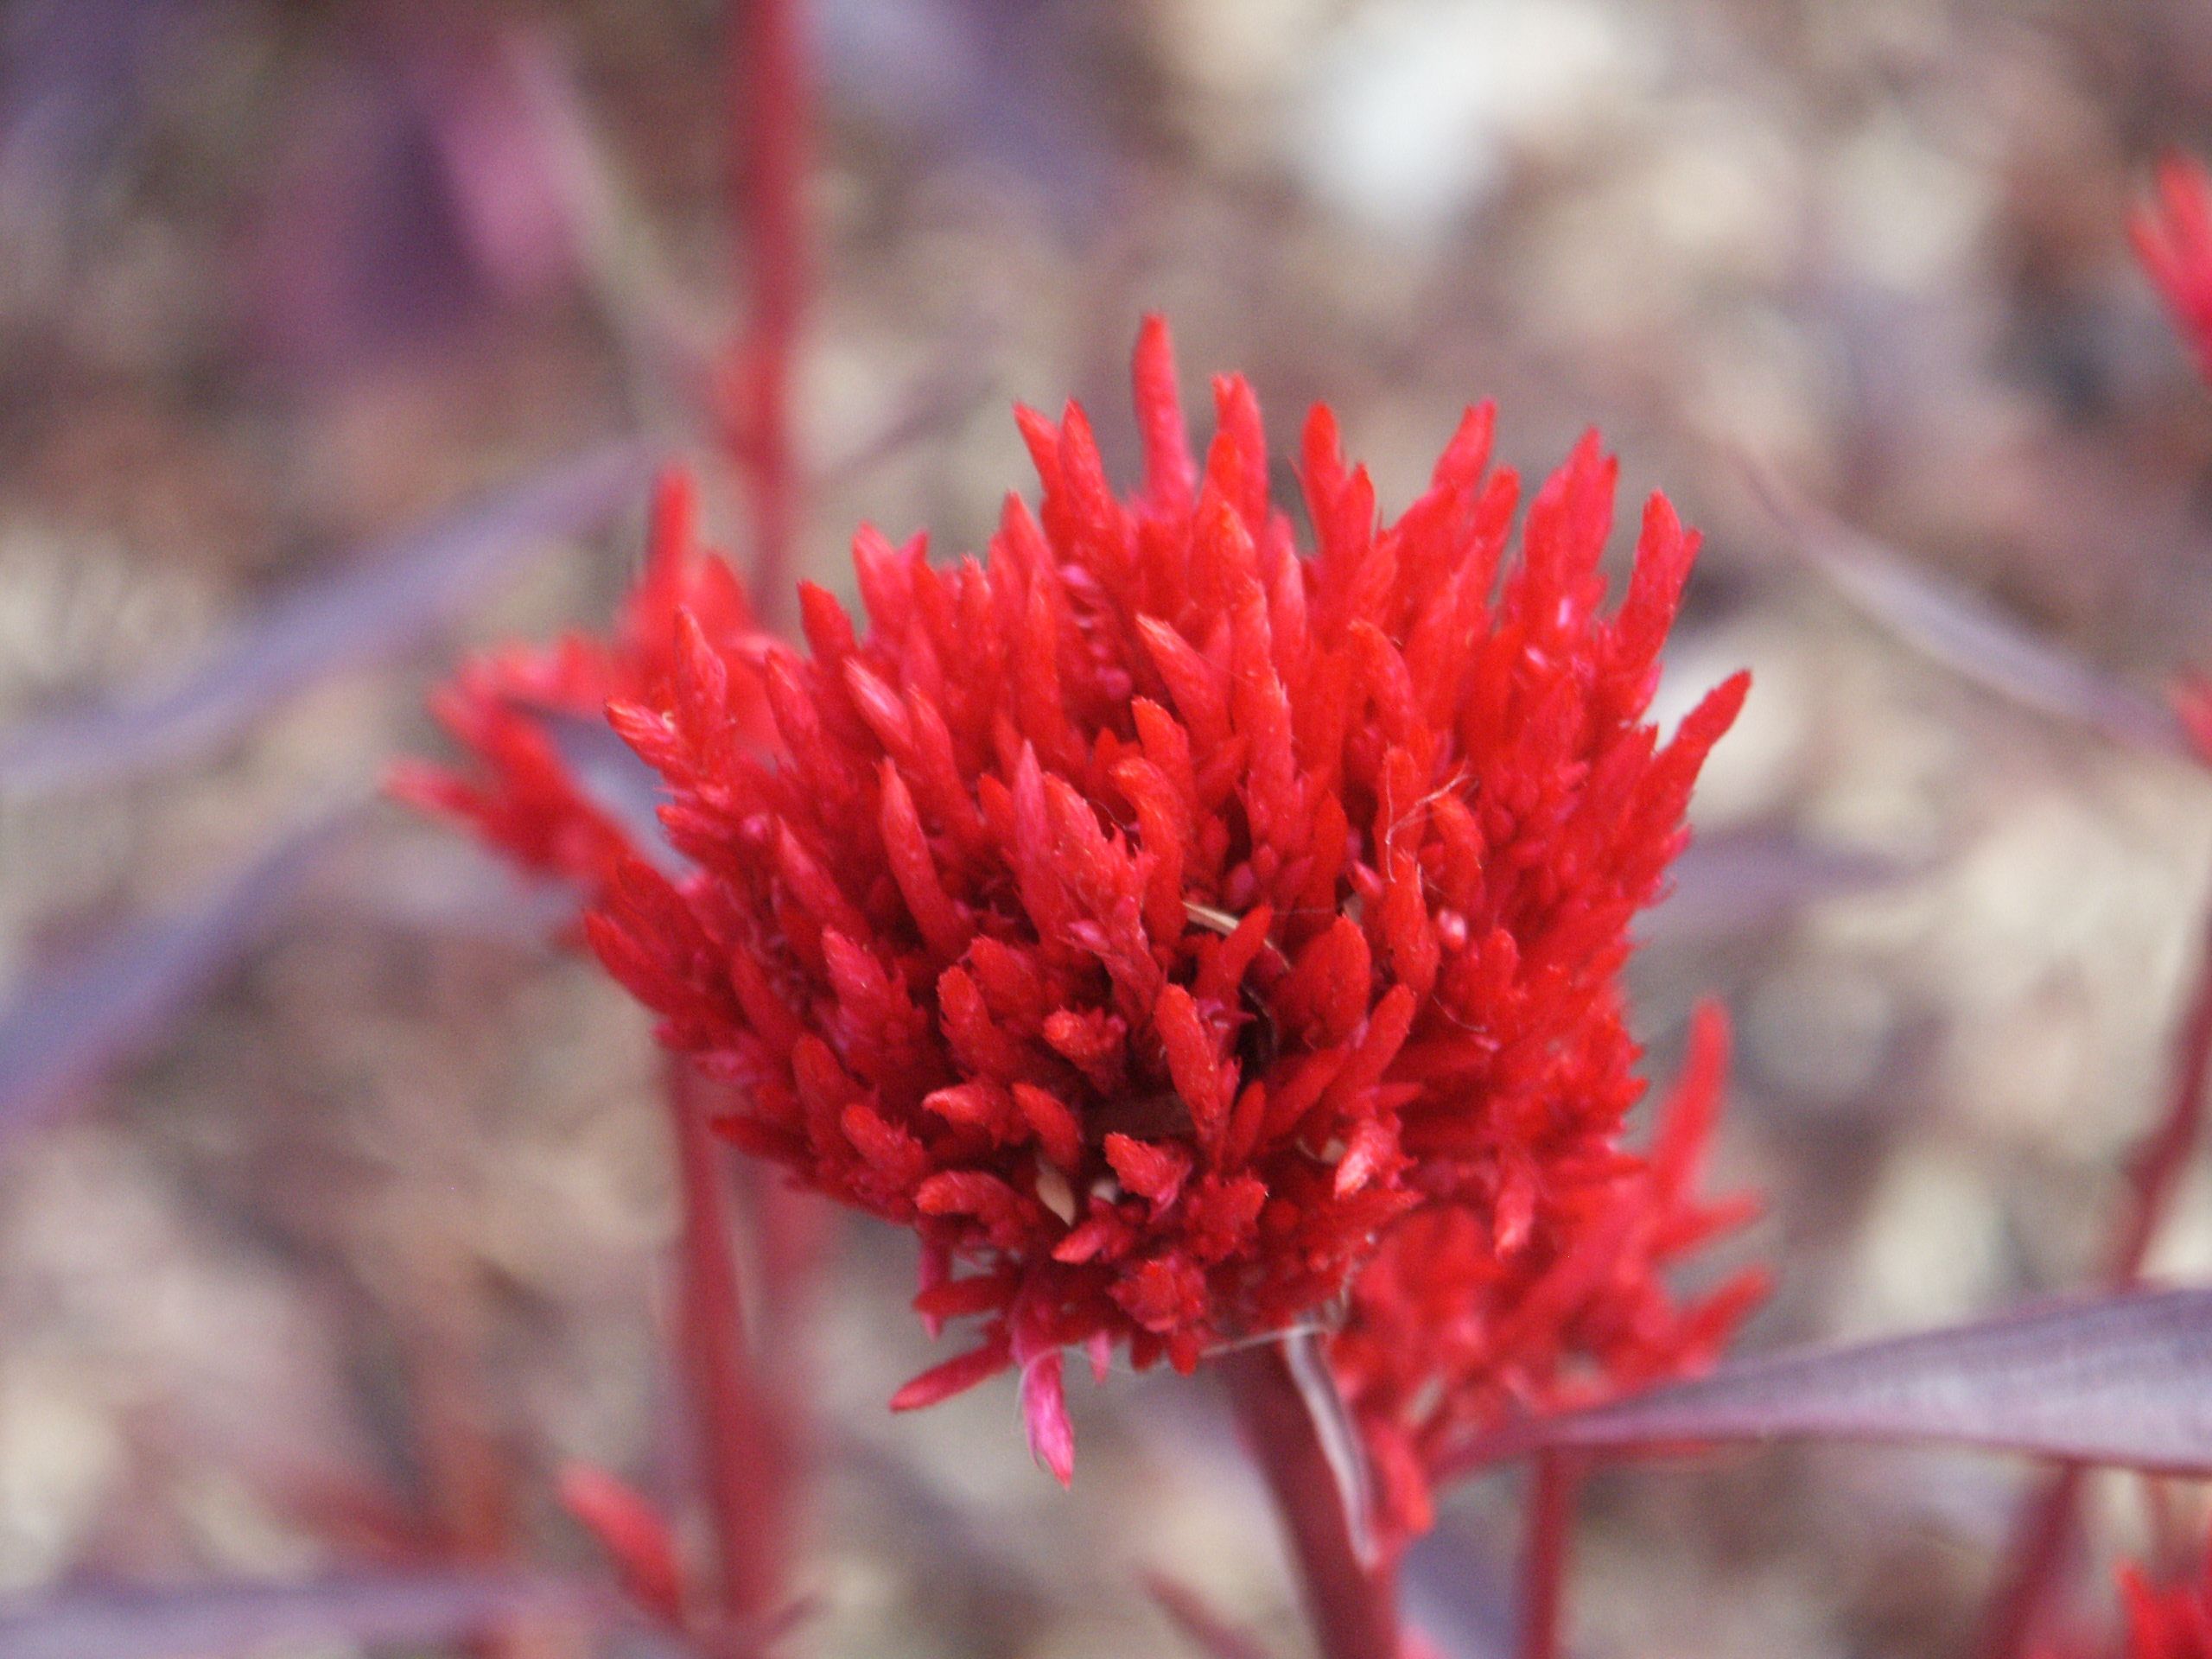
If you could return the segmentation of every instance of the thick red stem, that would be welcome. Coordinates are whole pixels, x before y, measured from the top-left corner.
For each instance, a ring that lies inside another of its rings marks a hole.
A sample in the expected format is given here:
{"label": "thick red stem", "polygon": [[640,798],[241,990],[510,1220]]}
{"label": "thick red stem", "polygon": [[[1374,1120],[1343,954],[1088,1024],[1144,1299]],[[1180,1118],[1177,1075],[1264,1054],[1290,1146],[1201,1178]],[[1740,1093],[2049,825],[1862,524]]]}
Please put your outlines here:
{"label": "thick red stem", "polygon": [[731,448],[751,496],[753,594],[764,626],[774,630],[787,623],[799,507],[799,475],[792,426],[792,388],[808,270],[804,192],[808,161],[808,92],[798,0],[732,0],[729,27],[734,191],[733,216],[747,267],[748,324],[731,365]]}
{"label": "thick red stem", "polygon": [[[2137,1281],[2202,1131],[2208,1082],[2212,1080],[2212,915],[2208,916],[2191,1000],[2177,1045],[2171,1092],[2161,1122],[2138,1149],[2128,1171],[2129,1199],[2111,1247],[2105,1281],[2117,1290]],[[1983,1659],[2016,1659],[2029,1650],[2071,1548],[2083,1469],[2069,1464],[2054,1470],[2021,1510],[2006,1551],[2005,1567],[1977,1650]]]}
{"label": "thick red stem", "polygon": [[705,1479],[719,1580],[721,1638],[742,1652],[744,1634],[766,1628],[776,1610],[783,1580],[787,1484],[784,1435],[747,1356],[738,1278],[731,1247],[730,1204],[723,1144],[713,1132],[707,1087],[687,1061],[672,1056],[668,1063],[668,1091],[677,1155],[680,1191],[680,1344]]}
{"label": "thick red stem", "polygon": [[1539,1454],[1530,1471],[1527,1523],[1521,1586],[1519,1659],[1554,1659],[1560,1651],[1561,1613],[1576,1476],[1567,1454],[1554,1452]]}
{"label": "thick red stem", "polygon": [[1401,1653],[1395,1563],[1381,1551],[1372,1533],[1367,1479],[1357,1436],[1315,1338],[1303,1334],[1233,1351],[1218,1361],[1243,1433],[1270,1491],[1298,1567],[1319,1645],[1325,1659],[1398,1659]]}

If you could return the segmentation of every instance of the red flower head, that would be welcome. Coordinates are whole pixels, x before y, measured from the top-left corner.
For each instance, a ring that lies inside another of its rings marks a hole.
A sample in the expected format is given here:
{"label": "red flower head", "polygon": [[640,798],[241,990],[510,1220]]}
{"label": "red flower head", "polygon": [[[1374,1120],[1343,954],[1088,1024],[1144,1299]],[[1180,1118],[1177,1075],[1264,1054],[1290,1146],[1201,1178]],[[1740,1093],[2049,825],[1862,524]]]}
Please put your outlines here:
{"label": "red flower head", "polygon": [[[1307,422],[1300,472],[1315,546],[1302,552],[1271,496],[1259,408],[1241,378],[1215,382],[1217,431],[1202,473],[1189,454],[1166,329],[1150,321],[1135,355],[1145,482],[1117,499],[1082,411],[1018,416],[1044,486],[1039,513],[1011,497],[987,557],[944,569],[864,529],[854,548],[865,632],[822,589],[802,591],[807,655],[677,606],[645,671],[610,674],[613,725],[664,781],[663,824],[688,874],[622,856],[588,925],[600,958],[661,1020],[661,1039],[734,1087],[729,1133],[809,1185],[921,1235],[924,1319],[980,1318],[978,1344],[902,1389],[894,1405],[921,1406],[1016,1365],[1033,1442],[1064,1478],[1071,1453],[1058,1358],[1067,1344],[1190,1370],[1214,1343],[1278,1331],[1332,1307],[1380,1248],[1382,1275],[1352,1306],[1379,1330],[1438,1240],[1451,1289],[1477,1285],[1537,1383],[1478,1382],[1514,1396],[1543,1391],[1566,1344],[1637,1369],[1694,1342],[1656,1315],[1647,1271],[1698,1229],[1673,1153],[1644,1167],[1618,1144],[1641,1087],[1616,985],[1632,916],[1658,892],[1699,766],[1741,705],[1742,676],[1711,693],[1663,746],[1643,716],[1695,541],[1662,497],[1649,503],[1625,598],[1601,615],[1616,467],[1589,437],[1535,496],[1513,559],[1514,475],[1487,469],[1491,410],[1469,411],[1418,501],[1384,527],[1365,470],[1347,468],[1325,407]],[[495,753],[493,787],[458,804],[525,853],[546,779]],[[1425,1437],[1384,1383],[1356,1322],[1339,1354],[1379,1421]],[[1481,1341],[1462,1323],[1433,1369],[1454,1388],[1482,1369]],[[1608,1241],[1592,1286],[1558,1289],[1594,1234]],[[764,744],[751,719],[759,683],[773,722]]]}
{"label": "red flower head", "polygon": [[2130,232],[2139,261],[2164,297],[2176,323],[2194,352],[2202,372],[2212,378],[2212,182],[2199,162],[2176,154],[2159,164],[2156,199],[2136,214]]}

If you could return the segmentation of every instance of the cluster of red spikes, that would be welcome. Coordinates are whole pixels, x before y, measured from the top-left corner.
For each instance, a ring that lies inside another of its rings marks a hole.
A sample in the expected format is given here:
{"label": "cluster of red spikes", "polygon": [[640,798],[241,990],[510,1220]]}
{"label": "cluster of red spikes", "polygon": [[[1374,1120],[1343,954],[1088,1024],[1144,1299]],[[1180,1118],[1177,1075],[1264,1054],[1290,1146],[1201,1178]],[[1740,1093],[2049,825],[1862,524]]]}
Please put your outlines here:
{"label": "cluster of red spikes", "polygon": [[[1588,437],[1534,496],[1513,555],[1517,480],[1488,466],[1491,411],[1469,410],[1418,501],[1383,526],[1365,470],[1346,467],[1325,406],[1308,419],[1299,466],[1313,550],[1271,499],[1259,405],[1241,378],[1215,381],[1216,435],[1202,469],[1189,451],[1166,328],[1142,330],[1134,371],[1144,482],[1117,498],[1082,411],[1018,416],[1044,487],[1038,513],[1011,496],[987,557],[943,569],[865,529],[853,549],[865,631],[823,589],[802,589],[805,653],[757,632],[724,566],[696,553],[683,491],[664,493],[647,577],[613,644],[496,658],[463,677],[440,709],[480,765],[471,776],[415,775],[410,792],[462,815],[528,863],[582,881],[599,957],[659,1019],[662,1040],[733,1087],[732,1136],[810,1186],[920,1235],[925,1320],[981,1319],[974,1346],[902,1389],[893,1404],[918,1407],[1016,1367],[1033,1445],[1064,1479],[1072,1460],[1059,1357],[1067,1345],[1191,1370],[1215,1345],[1319,1322],[1395,1486],[1403,1531],[1425,1513],[1424,1475],[1488,1414],[1685,1363],[1726,1333],[1746,1292],[1678,1308],[1656,1269],[1726,1219],[1690,1199],[1690,1170],[1719,1091],[1721,1033],[1708,1026],[1662,1141],[1647,1160],[1623,1149],[1623,1119],[1643,1091],[1617,986],[1632,918],[1659,893],[1698,768],[1742,702],[1741,675],[1709,694],[1665,744],[1643,718],[1696,538],[1655,495],[1618,607],[1604,610],[1616,467]],[[531,706],[607,716],[660,780],[666,849],[653,858],[595,804]]]}

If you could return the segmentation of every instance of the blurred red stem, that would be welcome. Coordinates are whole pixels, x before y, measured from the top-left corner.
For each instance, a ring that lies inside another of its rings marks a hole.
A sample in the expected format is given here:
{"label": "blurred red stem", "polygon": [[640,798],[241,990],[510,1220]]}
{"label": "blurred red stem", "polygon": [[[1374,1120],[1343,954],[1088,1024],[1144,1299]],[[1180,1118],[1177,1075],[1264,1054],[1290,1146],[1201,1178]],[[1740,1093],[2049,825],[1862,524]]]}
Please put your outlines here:
{"label": "blurred red stem", "polygon": [[1143,1575],[1147,1589],[1167,1618],[1198,1650],[1216,1659],[1272,1659],[1271,1652],[1255,1637],[1218,1615],[1194,1589],[1163,1573],[1148,1572]]}
{"label": "blurred red stem", "polygon": [[772,1423],[747,1353],[741,1295],[731,1247],[730,1205],[723,1146],[712,1130],[710,1099],[702,1080],[685,1060],[669,1058],[667,1086],[677,1155],[680,1188],[680,1343],[712,1522],[724,1625],[731,1633],[764,1629],[772,1613],[782,1576],[779,1517],[782,1471]]}
{"label": "blurred red stem", "polygon": [[2050,1598],[2050,1589],[2069,1550],[2083,1468],[2079,1464],[2064,1464],[2051,1471],[2022,1507],[2003,1557],[2002,1576],[1977,1651],[1987,1659],[2012,1659],[2031,1650],[2033,1635]]}
{"label": "blurred red stem", "polygon": [[[2136,1283],[2202,1131],[2208,1081],[2212,1081],[2212,915],[2208,915],[2191,999],[2176,1048],[2171,1095],[2160,1122],[2138,1149],[2128,1170],[2128,1201],[2111,1249],[2105,1279],[2113,1289]],[[2070,1550],[2083,1470],[2069,1464],[2052,1471],[2022,1510],[2007,1549],[2000,1584],[1977,1650],[1984,1659],[2015,1659],[2031,1650],[2037,1628]]]}
{"label": "blurred red stem", "polygon": [[1554,1659],[1560,1649],[1560,1618],[1576,1474],[1567,1454],[1553,1452],[1538,1455],[1531,1470],[1521,1589],[1519,1659]]}
{"label": "blurred red stem", "polygon": [[2208,1079],[2212,1077],[2212,917],[2208,917],[2192,999],[2177,1047],[2172,1095],[2161,1124],[2139,1148],[2129,1171],[2130,1201],[2108,1268],[2109,1281],[2115,1288],[2132,1285],[2140,1274],[2158,1228],[2183,1179],[2202,1131]]}
{"label": "blurred red stem", "polygon": [[1356,1444],[1315,1338],[1296,1336],[1236,1351],[1218,1360],[1241,1429],[1269,1490],[1298,1567],[1319,1649],[1326,1659],[1398,1659],[1400,1646],[1395,1566],[1376,1548],[1363,1514],[1363,1469],[1346,1465]]}
{"label": "blurred red stem", "polygon": [[763,624],[772,631],[788,621],[798,506],[798,473],[791,428],[792,384],[808,269],[804,194],[807,161],[808,95],[798,0],[733,0],[729,13],[733,215],[748,272],[748,325],[731,366],[730,448],[750,494],[753,537],[753,592]]}

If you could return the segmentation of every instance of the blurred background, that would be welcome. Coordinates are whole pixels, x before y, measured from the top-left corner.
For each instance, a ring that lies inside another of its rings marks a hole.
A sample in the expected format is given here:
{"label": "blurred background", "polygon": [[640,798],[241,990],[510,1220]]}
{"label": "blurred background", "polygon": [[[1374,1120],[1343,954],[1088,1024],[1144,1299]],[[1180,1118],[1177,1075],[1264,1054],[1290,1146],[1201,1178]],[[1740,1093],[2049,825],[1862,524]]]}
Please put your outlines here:
{"label": "blurred background", "polygon": [[[1749,664],[1757,689],[1698,798],[1699,841],[1634,972],[1654,1075],[1670,1075],[1692,1001],[1721,994],[1737,1016],[1739,1077],[1718,1183],[1764,1193],[1767,1217],[1731,1250],[1773,1263],[1779,1287],[1745,1348],[1934,1324],[2088,1280],[2101,1258],[2128,1147],[2156,1116],[2212,864],[2212,787],[2173,747],[2162,688],[2212,658],[2212,404],[2126,251],[2125,225],[2160,150],[2212,147],[2212,12],[2190,0],[828,0],[802,8],[815,98],[798,417],[804,574],[849,594],[845,544],[860,520],[975,550],[1027,468],[1007,405],[1084,401],[1121,478],[1134,471],[1125,361],[1141,310],[1170,314],[1192,395],[1216,370],[1250,374],[1285,450],[1309,400],[1330,399],[1392,510],[1412,497],[1465,403],[1495,397],[1505,459],[1541,472],[1592,423],[1622,454],[1629,498],[1662,486],[1708,537],[1662,706]],[[718,537],[743,555],[745,512],[710,410],[709,368],[744,319],[726,16],[709,3],[429,7],[359,0],[12,0],[0,14],[0,1592],[289,1577],[436,1555],[598,1570],[554,1483],[575,1459],[615,1469],[696,1524],[665,1341],[672,1174],[645,1020],[611,983],[545,943],[561,909],[374,793],[393,756],[443,753],[422,699],[468,645],[605,619],[638,559],[644,492],[625,439],[699,466]],[[1029,1465],[1005,1383],[898,1421],[881,1402],[932,1355],[910,1315],[911,1241],[841,1222],[812,1315],[790,1324],[818,1412],[796,1651],[1100,1656],[1174,1650],[1138,1575],[1166,1564],[1291,1653],[1303,1642],[1270,1521],[1205,1389],[1124,1377],[1075,1390],[1082,1462],[1072,1498]],[[2024,1471],[1971,1457],[1810,1449],[1616,1471],[1586,1494],[1571,1605],[1579,1649],[1593,1656],[1936,1655],[1961,1649]],[[1412,1570],[1414,1605],[1452,1653],[1495,1651],[1516,1494],[1507,1476],[1463,1491]],[[2201,1164],[2153,1257],[2164,1277],[2212,1275],[2212,1192]],[[2098,1489],[2106,1540],[2140,1536],[2139,1484]],[[554,1630],[536,1653],[594,1650]]]}

